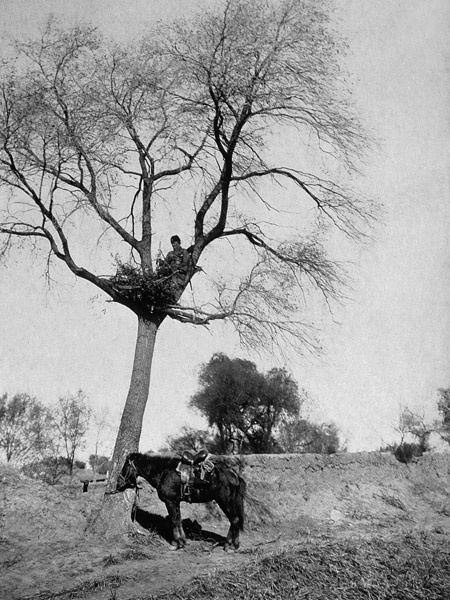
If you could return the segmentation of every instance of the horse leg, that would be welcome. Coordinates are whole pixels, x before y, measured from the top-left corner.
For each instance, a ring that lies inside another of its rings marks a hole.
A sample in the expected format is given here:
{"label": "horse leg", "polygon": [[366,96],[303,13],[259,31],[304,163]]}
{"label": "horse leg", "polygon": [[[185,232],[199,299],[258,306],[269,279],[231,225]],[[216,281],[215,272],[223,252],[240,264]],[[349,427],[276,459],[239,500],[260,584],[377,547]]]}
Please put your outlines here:
{"label": "horse leg", "polygon": [[180,549],[184,547],[186,543],[186,537],[184,531],[182,527],[180,505],[179,501],[177,502],[166,501],[165,504],[171,521],[173,534],[173,540],[170,546],[174,549]]}
{"label": "horse leg", "polygon": [[218,500],[219,506],[230,521],[230,526],[228,531],[226,540],[224,550],[227,551],[232,547],[237,550],[240,546],[239,535],[239,524],[240,520],[235,509],[226,502]]}

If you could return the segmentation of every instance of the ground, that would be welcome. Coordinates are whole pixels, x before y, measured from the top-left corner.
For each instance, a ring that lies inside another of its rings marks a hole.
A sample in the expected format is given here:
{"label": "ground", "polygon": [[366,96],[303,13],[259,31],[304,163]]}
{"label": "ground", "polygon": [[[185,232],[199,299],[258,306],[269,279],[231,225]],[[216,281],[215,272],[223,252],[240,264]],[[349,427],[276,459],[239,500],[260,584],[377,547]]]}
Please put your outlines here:
{"label": "ground", "polygon": [[139,496],[139,509],[136,516],[141,525],[133,535],[112,543],[86,530],[89,517],[100,502],[104,483],[91,484],[87,493],[83,493],[81,482],[75,478],[72,484],[50,486],[26,477],[10,467],[0,466],[0,598],[33,600],[79,598],[90,600],[134,600],[153,597],[175,597],[175,591],[196,577],[224,571],[231,572],[282,549],[324,547],[336,540],[398,539],[402,535],[426,534],[441,545],[450,546],[450,454],[429,454],[408,465],[400,463],[388,453],[360,453],[328,456],[314,455],[245,456],[240,465],[241,471],[248,484],[246,508],[246,525],[239,552],[225,553],[221,545],[229,524],[215,505],[197,506],[182,504],[182,512],[189,540],[187,549],[171,551],[164,506],[158,499],[155,491],[144,483]]}

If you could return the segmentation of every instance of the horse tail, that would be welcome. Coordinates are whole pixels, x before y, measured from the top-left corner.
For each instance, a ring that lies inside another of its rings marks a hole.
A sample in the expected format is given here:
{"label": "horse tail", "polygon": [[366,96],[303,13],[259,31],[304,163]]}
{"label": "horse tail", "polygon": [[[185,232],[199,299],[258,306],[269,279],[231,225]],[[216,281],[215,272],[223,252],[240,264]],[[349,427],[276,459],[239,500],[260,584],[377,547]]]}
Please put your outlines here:
{"label": "horse tail", "polygon": [[239,475],[239,481],[236,492],[235,499],[235,507],[237,515],[239,520],[238,525],[240,531],[244,531],[244,502],[246,494],[246,482]]}

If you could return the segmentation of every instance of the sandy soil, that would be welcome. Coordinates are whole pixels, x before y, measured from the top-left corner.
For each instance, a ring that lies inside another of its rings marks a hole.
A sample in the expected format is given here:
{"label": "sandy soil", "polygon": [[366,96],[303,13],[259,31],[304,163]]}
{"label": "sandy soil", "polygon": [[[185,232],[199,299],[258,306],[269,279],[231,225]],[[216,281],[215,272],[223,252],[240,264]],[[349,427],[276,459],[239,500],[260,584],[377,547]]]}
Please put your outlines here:
{"label": "sandy soil", "polygon": [[450,540],[450,454],[429,454],[410,466],[399,463],[390,454],[362,453],[329,456],[311,455],[251,456],[244,459],[240,468],[248,484],[246,529],[241,538],[241,550],[225,554],[221,545],[229,523],[215,505],[182,505],[182,512],[189,540],[187,548],[181,551],[171,551],[164,505],[159,501],[154,490],[144,483],[140,493],[138,519],[141,523],[140,532],[113,544],[86,531],[87,518],[99,503],[103,493],[103,484],[90,485],[88,493],[83,493],[81,482],[51,487],[20,474],[0,464],[0,599],[40,599],[75,597],[96,600],[134,600],[175,590],[197,576],[223,569],[232,570],[260,555],[288,546],[318,543],[322,540],[349,537],[393,536],[400,532],[423,530],[442,536],[447,544]]}

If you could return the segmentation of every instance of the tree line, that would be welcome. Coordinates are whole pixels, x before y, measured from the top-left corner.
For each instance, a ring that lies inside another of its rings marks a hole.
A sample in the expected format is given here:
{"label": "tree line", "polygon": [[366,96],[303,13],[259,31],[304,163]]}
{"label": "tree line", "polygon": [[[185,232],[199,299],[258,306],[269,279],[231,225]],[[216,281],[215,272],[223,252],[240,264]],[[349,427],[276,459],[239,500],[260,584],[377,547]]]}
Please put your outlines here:
{"label": "tree line", "polygon": [[[307,401],[307,394],[284,368],[272,368],[266,373],[260,372],[252,361],[238,358],[231,358],[219,352],[200,368],[199,388],[189,401],[189,406],[207,419],[208,428],[200,431],[185,426],[180,433],[168,438],[164,450],[179,452],[207,447],[210,452],[219,454],[240,453],[333,453],[343,449],[336,424],[331,423],[315,424],[302,416],[302,409]],[[78,459],[80,451],[84,448],[93,414],[84,391],[80,390],[76,393],[60,397],[54,405],[48,407],[29,394],[17,393],[10,397],[6,393],[0,397],[0,451],[7,463],[19,464],[26,474],[42,478],[49,483],[56,483],[65,475],[72,476],[75,470],[85,468],[86,463]],[[100,454],[99,433],[105,422],[96,420],[95,452],[89,455],[89,464],[95,477],[106,474],[111,466],[110,457]]]}
{"label": "tree line", "polygon": [[[165,447],[159,450],[180,453],[185,450],[197,451],[204,447],[215,454],[312,453],[330,454],[346,450],[335,422],[317,423],[305,418],[304,411],[308,403],[308,395],[284,368],[271,368],[265,373],[258,370],[256,364],[246,359],[232,358],[217,352],[200,368],[198,389],[189,401],[189,407],[203,416],[209,426],[205,429],[183,427],[179,433],[167,438]],[[79,459],[79,451],[83,449],[93,414],[84,392],[80,391],[60,398],[53,406],[46,406],[28,393],[16,393],[10,399],[6,393],[0,396],[0,452],[7,463],[19,464],[27,475],[39,477],[48,483],[57,483],[65,475],[72,476],[75,470],[85,468],[87,464]],[[438,392],[437,406],[439,418],[431,422],[408,408],[403,409],[396,429],[400,436],[400,442],[379,449],[392,451],[401,462],[407,463],[430,449],[430,437],[434,432],[450,445],[450,388],[440,388]],[[100,454],[100,435],[106,426],[104,418],[97,418],[95,424],[94,452],[89,455],[89,465],[95,478],[106,476],[111,467],[110,456]]]}
{"label": "tree line", "polygon": [[303,417],[302,411],[307,399],[307,392],[299,390],[298,384],[284,368],[272,368],[266,373],[260,372],[255,364],[248,360],[229,357],[221,353],[217,353],[200,368],[198,391],[191,398],[189,406],[206,418],[209,430],[196,430],[185,426],[179,435],[168,438],[168,449],[178,451],[188,448],[194,451],[206,446],[210,452],[221,454],[235,453],[244,454],[277,453],[334,453],[344,449],[335,423],[316,424]]}
{"label": "tree line", "polygon": [[[85,469],[86,463],[78,459],[79,453],[85,444],[85,440],[92,418],[92,412],[84,392],[80,390],[76,393],[60,397],[54,406],[46,406],[36,398],[26,393],[17,393],[9,398],[7,392],[0,397],[0,450],[6,462],[21,466],[26,475],[38,477],[49,483],[56,483],[65,475],[71,477],[76,469]],[[95,443],[95,453],[90,455],[89,461],[93,474],[105,474],[109,467],[109,458],[98,454],[98,432]],[[101,430],[103,422],[96,422],[97,432]]]}

